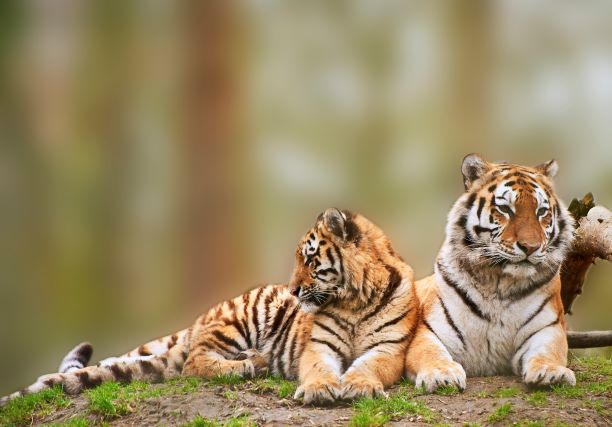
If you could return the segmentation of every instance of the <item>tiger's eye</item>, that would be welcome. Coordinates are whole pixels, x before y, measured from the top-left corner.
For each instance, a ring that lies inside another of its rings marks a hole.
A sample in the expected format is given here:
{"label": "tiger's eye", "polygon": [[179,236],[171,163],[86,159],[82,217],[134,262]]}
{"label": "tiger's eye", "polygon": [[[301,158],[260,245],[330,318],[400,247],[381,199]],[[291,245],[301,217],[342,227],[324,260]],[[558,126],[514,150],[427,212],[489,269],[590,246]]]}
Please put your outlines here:
{"label": "tiger's eye", "polygon": [[505,205],[497,205],[497,209],[501,212],[510,216],[514,215],[512,210],[509,206]]}
{"label": "tiger's eye", "polygon": [[536,214],[537,214],[538,217],[541,217],[547,214],[548,210],[547,208],[543,207],[542,207],[538,209]]}

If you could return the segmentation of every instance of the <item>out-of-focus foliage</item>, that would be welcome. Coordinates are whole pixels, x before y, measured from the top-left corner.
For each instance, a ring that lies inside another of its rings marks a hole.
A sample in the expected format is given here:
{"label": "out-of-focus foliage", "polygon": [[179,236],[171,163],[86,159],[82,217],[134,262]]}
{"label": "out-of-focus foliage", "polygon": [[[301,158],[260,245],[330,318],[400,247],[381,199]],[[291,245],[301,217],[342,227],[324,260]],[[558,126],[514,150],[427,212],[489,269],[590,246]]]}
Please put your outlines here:
{"label": "out-of-focus foliage", "polygon": [[[492,1],[245,1],[7,0],[0,2],[0,370],[0,395],[31,382],[39,374],[55,370],[64,352],[80,340],[92,340],[99,357],[128,350],[144,340],[181,328],[212,303],[261,283],[287,280],[296,241],[326,206],[358,209],[381,225],[420,277],[428,274],[443,236],[446,211],[462,190],[459,167],[463,155],[476,151],[491,159],[535,165],[554,157],[561,165],[557,190],[566,201],[592,190],[598,203],[612,207],[612,5],[608,2]],[[577,302],[569,325],[578,329],[610,328],[611,267],[601,264],[590,273],[584,295]]]}

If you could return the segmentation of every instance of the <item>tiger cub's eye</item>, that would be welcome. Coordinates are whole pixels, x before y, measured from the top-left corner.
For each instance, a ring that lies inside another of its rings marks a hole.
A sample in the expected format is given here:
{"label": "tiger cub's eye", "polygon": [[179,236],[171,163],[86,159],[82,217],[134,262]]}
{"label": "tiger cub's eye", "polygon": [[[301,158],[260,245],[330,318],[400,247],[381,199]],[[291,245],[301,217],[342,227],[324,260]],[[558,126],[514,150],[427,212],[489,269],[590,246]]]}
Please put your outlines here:
{"label": "tiger cub's eye", "polygon": [[548,210],[546,207],[542,207],[538,209],[536,214],[537,214],[538,217],[541,217],[547,214]]}

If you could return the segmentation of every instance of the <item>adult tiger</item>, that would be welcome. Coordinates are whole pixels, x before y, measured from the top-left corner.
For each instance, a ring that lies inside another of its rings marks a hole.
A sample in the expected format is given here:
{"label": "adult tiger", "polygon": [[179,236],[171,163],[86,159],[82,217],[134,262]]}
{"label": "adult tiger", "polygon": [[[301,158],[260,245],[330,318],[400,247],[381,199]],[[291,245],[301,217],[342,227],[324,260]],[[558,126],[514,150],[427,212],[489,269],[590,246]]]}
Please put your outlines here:
{"label": "adult tiger", "polygon": [[421,322],[407,353],[406,364],[407,375],[430,392],[442,384],[453,384],[462,389],[466,387],[466,376],[472,376],[516,373],[529,385],[575,384],[575,375],[567,366],[567,342],[560,291],[559,270],[572,236],[573,226],[566,208],[555,194],[552,181],[559,167],[554,160],[535,167],[528,167],[504,163],[490,163],[473,153],[463,159],[462,169],[465,191],[450,210],[446,230],[446,238],[436,260],[434,274],[416,282],[417,295],[421,303]]}
{"label": "adult tiger", "polygon": [[267,370],[289,379],[299,378],[300,383],[295,397],[303,397],[306,403],[324,403],[340,398],[348,399],[384,394],[384,388],[399,380],[403,372],[405,350],[416,325],[418,311],[415,297],[412,271],[393,250],[389,240],[379,228],[361,215],[329,208],[317,220],[298,245],[295,266],[290,285],[272,285],[260,287],[213,307],[189,328],[139,347],[123,356],[106,359],[95,366],[86,367],[92,352],[91,346],[85,343],[78,346],[66,356],[58,373],[41,377],[31,386],[0,400],[0,404],[20,395],[34,392],[60,384],[67,393],[75,394],[106,381],[128,382],[136,379],[158,381],[183,374],[208,378],[221,374],[252,376]]}

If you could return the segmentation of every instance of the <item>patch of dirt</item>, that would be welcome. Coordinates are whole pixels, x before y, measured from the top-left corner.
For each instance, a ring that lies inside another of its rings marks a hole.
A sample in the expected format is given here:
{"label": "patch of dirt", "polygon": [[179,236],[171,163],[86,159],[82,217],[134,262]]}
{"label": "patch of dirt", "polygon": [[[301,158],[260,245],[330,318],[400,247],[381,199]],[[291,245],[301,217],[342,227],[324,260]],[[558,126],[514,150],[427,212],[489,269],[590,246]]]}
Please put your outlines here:
{"label": "patch of dirt", "polygon": [[[111,426],[145,425],[180,425],[200,416],[221,421],[246,414],[258,425],[279,425],[328,426],[347,425],[355,413],[351,404],[341,404],[333,407],[321,408],[303,405],[291,399],[282,399],[271,393],[259,394],[244,390],[244,385],[231,386],[202,386],[195,393],[154,398],[134,404],[133,412],[120,418],[108,421]],[[549,391],[545,393],[546,400],[538,407],[526,401],[531,392],[514,377],[468,378],[468,389],[463,393],[451,395],[421,395],[414,398],[424,403],[437,414],[436,423],[451,425],[462,425],[467,422],[489,425],[488,417],[502,405],[508,403],[512,405],[510,413],[496,424],[501,425],[522,424],[528,421],[538,421],[543,425],[553,425],[561,423],[567,425],[608,426],[612,425],[610,414],[612,410],[612,391],[595,394],[587,392],[578,397],[565,397],[561,394]],[[82,396],[74,398],[71,405],[39,421],[39,425],[54,422],[67,421],[74,416],[85,416],[94,421],[101,421],[88,413],[86,399]],[[425,425],[422,420],[409,415],[399,419],[395,419],[387,425]],[[515,388],[520,392],[512,397],[498,397],[501,389]],[[575,365],[574,370],[580,371],[580,367]],[[399,385],[389,391],[399,390]]]}

